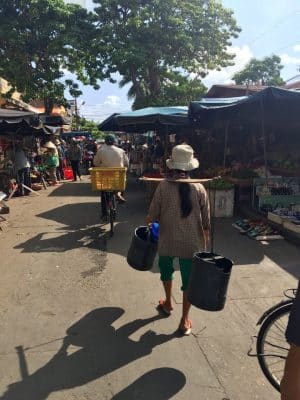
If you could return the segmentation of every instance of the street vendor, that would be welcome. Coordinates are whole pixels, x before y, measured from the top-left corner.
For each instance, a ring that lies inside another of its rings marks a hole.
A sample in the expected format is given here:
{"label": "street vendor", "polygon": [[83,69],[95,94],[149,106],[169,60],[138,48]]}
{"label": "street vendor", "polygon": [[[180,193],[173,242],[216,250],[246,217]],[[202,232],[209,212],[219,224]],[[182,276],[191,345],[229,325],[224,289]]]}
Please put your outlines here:
{"label": "street vendor", "polygon": [[[199,183],[181,183],[164,180],[158,186],[152,200],[146,220],[149,225],[157,221],[160,227],[158,244],[159,264],[161,279],[165,292],[165,298],[159,301],[158,307],[167,317],[173,312],[172,299],[172,283],[174,270],[173,265],[174,258],[179,258],[180,269],[181,273],[183,298],[182,315],[179,325],[179,331],[184,335],[191,334],[192,323],[189,317],[190,305],[187,296],[187,288],[191,271],[193,254],[201,249],[207,249],[209,237],[210,223],[209,201],[205,188]],[[188,145],[178,145],[173,148],[172,157],[166,161],[167,166],[174,179],[188,180],[190,171],[199,167],[199,162],[194,156],[193,148]]]}
{"label": "street vendor", "polygon": [[46,163],[49,173],[52,184],[53,186],[58,185],[57,177],[56,172],[58,166],[59,168],[59,159],[56,146],[51,142],[47,142],[44,146],[47,150],[46,155]]}
{"label": "street vendor", "polygon": [[30,163],[25,149],[18,143],[16,143],[14,148],[11,144],[6,151],[6,158],[12,162],[15,170],[18,184],[18,195],[22,196],[27,195],[30,191],[25,187],[31,188],[30,167]]}

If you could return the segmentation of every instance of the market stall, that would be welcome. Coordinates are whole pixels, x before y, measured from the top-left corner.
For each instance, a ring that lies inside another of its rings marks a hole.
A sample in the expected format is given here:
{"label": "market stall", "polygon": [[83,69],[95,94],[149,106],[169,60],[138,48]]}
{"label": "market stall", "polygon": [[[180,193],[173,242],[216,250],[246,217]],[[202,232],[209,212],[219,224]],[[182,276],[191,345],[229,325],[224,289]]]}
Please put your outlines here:
{"label": "market stall", "polygon": [[[259,213],[266,216],[268,212],[290,212],[296,226],[299,222],[299,213],[297,209],[299,205],[300,155],[299,137],[300,121],[299,115],[300,99],[300,92],[270,87],[252,96],[248,97],[229,99],[204,99],[198,102],[191,102],[189,109],[189,117],[194,127],[206,135],[208,152],[215,152],[214,163],[207,168],[208,175],[223,174],[224,178],[235,185],[235,205],[247,204]],[[292,185],[285,179],[295,177],[296,184]]]}
{"label": "market stall", "polygon": [[[30,192],[35,192],[42,187],[41,181],[41,173],[34,168],[29,168],[35,166],[35,159],[43,137],[48,136],[37,114],[30,112],[26,112],[8,109],[0,109],[0,191],[6,194],[8,200],[18,191],[21,195]],[[24,168],[19,168],[21,163]]]}
{"label": "market stall", "polygon": [[[149,107],[125,113],[117,114],[113,114],[99,125],[99,130],[106,131],[126,132],[132,134],[133,139],[136,134],[140,139],[135,138],[131,152],[131,168],[138,176],[143,175],[157,178],[162,177],[165,169],[165,160],[170,153],[172,147],[175,143],[175,135],[180,134],[185,135],[190,133],[189,119],[187,113],[188,107],[175,106],[173,107]],[[149,180],[146,188],[150,199],[158,183]],[[141,135],[147,133],[146,137],[141,140]]]}

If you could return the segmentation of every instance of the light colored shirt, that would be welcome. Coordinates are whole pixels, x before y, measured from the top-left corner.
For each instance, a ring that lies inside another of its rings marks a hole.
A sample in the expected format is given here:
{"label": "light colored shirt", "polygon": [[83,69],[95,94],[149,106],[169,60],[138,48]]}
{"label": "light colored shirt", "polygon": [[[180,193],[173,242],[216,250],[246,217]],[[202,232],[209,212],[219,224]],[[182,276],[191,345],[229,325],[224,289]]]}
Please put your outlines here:
{"label": "light colored shirt", "polygon": [[94,158],[94,165],[97,167],[128,167],[129,163],[128,158],[124,150],[117,147],[118,146],[103,144],[98,150]]}
{"label": "light colored shirt", "polygon": [[208,230],[210,226],[210,221],[209,200],[205,188],[199,183],[189,183],[190,187],[190,195],[192,206],[192,210],[189,216],[185,218],[181,216],[180,195],[179,197],[178,183],[174,182],[162,181],[157,188],[151,203],[149,211],[149,215],[152,221],[158,221],[160,226],[159,234],[158,249],[158,255],[191,259],[195,252],[203,250],[203,230]]}
{"label": "light colored shirt", "polygon": [[14,164],[15,168],[17,171],[22,169],[30,167],[30,163],[23,149],[17,149],[15,153],[14,160]]}

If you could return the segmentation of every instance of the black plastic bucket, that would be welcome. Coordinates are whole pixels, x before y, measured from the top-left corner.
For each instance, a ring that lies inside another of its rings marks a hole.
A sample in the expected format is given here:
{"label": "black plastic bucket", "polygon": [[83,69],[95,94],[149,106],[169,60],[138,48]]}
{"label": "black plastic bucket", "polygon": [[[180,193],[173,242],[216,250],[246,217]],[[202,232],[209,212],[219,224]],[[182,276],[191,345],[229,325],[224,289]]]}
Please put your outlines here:
{"label": "black plastic bucket", "polygon": [[129,265],[133,268],[137,270],[144,271],[150,270],[152,268],[157,251],[157,242],[155,242],[151,239],[149,229],[147,226],[141,226],[136,228],[134,234],[127,256],[127,261]]}
{"label": "black plastic bucket", "polygon": [[225,305],[227,290],[233,264],[231,260],[217,254],[210,252],[201,252],[194,255],[187,296],[190,303],[198,308],[209,311],[219,311],[223,309]]}

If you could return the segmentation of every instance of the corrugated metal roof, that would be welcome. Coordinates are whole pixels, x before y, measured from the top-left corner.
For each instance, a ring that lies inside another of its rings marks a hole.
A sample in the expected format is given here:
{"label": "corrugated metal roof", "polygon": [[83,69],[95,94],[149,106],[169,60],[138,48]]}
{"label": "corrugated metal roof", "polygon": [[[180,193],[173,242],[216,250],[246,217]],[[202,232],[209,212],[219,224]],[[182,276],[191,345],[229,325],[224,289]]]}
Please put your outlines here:
{"label": "corrugated metal roof", "polygon": [[257,85],[244,85],[226,84],[228,85],[222,84],[218,85],[217,83],[217,85],[213,85],[209,90],[206,95],[206,97],[211,97],[215,98],[220,97],[233,97],[237,96],[238,97],[242,96],[249,95],[259,92],[264,89],[268,87],[267,86]]}

